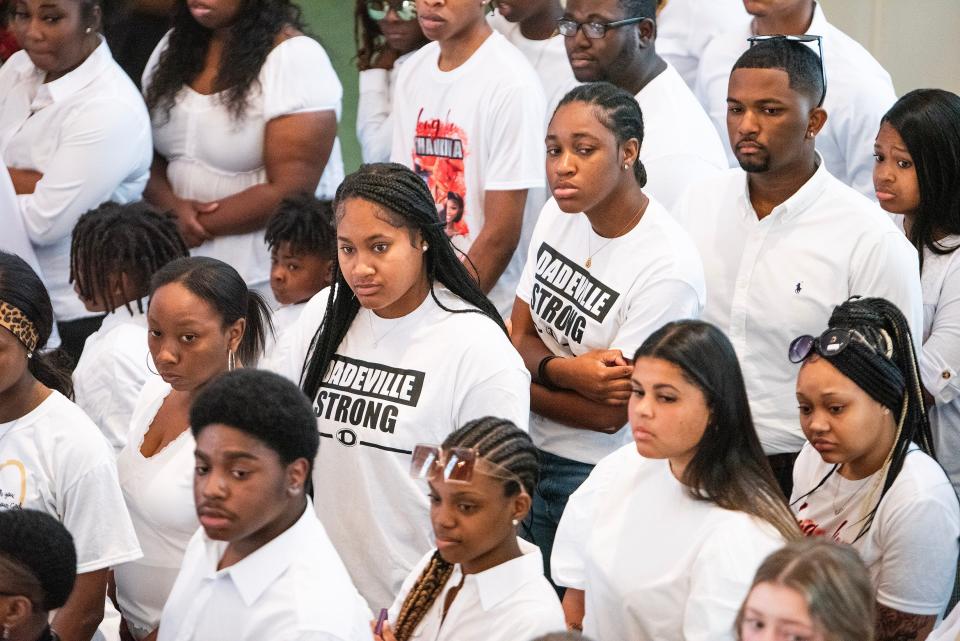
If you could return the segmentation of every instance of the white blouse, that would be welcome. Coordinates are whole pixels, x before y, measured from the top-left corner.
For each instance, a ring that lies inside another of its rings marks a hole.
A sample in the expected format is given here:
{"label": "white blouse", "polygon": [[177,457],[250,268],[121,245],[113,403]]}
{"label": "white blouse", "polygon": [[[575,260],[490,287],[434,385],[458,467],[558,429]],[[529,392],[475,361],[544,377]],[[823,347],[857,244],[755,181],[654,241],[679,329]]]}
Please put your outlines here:
{"label": "white blouse", "polygon": [[158,627],[163,607],[176,579],[187,545],[199,526],[193,494],[194,439],[189,428],[158,452],[149,457],[142,456],[141,449],[145,434],[172,388],[159,377],[151,377],[145,385],[134,410],[127,442],[117,461],[121,487],[143,552],[143,558],[114,568],[118,603],[131,632],[139,640]]}
{"label": "white blouse", "polygon": [[[167,118],[154,115],[153,128],[156,151],[168,161],[167,177],[177,197],[209,202],[220,200],[267,181],[264,159],[264,139],[267,122],[282,116],[307,112],[334,111],[339,119],[341,111],[342,87],[326,53],[319,43],[307,36],[297,36],[280,43],[268,55],[248,98],[247,110],[242,120],[235,119],[222,99],[224,94],[203,95],[186,85],[182,88]],[[193,255],[211,256],[232,264],[250,286],[261,285],[269,281],[270,260],[262,229],[251,233],[220,236],[191,251]],[[317,197],[331,199],[344,176],[340,145],[337,139],[316,191]],[[154,50],[143,76],[143,87],[148,89],[161,55],[168,45],[169,32]]]}

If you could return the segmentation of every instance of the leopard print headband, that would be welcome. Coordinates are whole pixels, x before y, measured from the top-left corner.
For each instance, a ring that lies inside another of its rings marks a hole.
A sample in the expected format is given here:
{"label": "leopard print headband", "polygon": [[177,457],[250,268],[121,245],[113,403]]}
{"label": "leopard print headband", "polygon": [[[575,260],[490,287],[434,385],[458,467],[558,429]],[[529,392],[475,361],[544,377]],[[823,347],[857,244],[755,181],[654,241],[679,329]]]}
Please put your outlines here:
{"label": "leopard print headband", "polygon": [[39,334],[35,326],[23,313],[20,309],[4,301],[0,301],[0,326],[9,330],[26,348],[28,353],[32,354],[36,348],[39,340]]}

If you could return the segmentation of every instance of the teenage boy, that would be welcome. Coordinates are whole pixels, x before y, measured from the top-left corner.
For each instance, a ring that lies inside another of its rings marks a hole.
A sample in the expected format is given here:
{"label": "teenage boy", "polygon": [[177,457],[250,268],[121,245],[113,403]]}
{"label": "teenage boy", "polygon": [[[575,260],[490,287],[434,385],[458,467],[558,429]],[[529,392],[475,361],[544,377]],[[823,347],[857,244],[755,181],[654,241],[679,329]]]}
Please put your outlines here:
{"label": "teenage boy", "polygon": [[369,638],[370,611],[356,589],[318,519],[307,493],[319,437],[310,404],[294,384],[270,372],[242,369],[223,375],[209,384],[195,400],[190,412],[191,431],[196,439],[194,493],[200,528],[188,546],[179,575],[161,617],[158,640],[164,641],[350,641]]}

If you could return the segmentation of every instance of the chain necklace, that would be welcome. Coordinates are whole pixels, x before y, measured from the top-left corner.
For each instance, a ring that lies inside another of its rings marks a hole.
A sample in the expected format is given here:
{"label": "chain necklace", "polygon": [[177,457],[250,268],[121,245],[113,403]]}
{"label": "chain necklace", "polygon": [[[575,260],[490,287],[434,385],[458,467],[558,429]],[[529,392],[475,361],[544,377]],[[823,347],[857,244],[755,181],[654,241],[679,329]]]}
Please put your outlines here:
{"label": "chain necklace", "polygon": [[373,315],[375,315],[373,311],[369,310],[365,310],[367,313],[368,321],[370,328],[371,335],[373,339],[373,347],[377,348],[382,340],[401,325],[403,324],[403,317],[395,319],[395,321],[389,329],[381,335],[377,336],[374,325]]}
{"label": "chain necklace", "polygon": [[[835,489],[832,501],[833,510],[835,516],[839,516],[851,503],[860,493],[863,489],[871,484],[870,482],[863,482],[847,499],[841,506],[837,507],[837,500],[842,480],[842,476],[838,470],[836,474],[837,478]],[[882,475],[878,473],[878,478],[882,478]],[[871,483],[875,485],[877,481],[875,480]]]}
{"label": "chain necklace", "polygon": [[633,225],[638,221],[648,203],[647,201],[640,206],[635,214],[622,229],[609,239],[595,251],[590,252],[590,237],[589,232],[587,237],[588,245],[588,256],[584,264],[587,269],[592,268],[592,258],[597,254],[608,246],[612,242],[623,235]]}

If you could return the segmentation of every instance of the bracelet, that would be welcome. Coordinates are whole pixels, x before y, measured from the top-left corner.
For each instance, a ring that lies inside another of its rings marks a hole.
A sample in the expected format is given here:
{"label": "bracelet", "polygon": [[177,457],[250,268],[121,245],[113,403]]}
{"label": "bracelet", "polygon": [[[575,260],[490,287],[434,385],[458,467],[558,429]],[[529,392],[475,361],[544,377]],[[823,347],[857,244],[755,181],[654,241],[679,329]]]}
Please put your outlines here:
{"label": "bracelet", "polygon": [[537,382],[541,385],[552,391],[559,391],[560,388],[550,381],[546,371],[546,367],[549,362],[560,357],[556,355],[550,355],[546,356],[540,360],[537,370]]}

